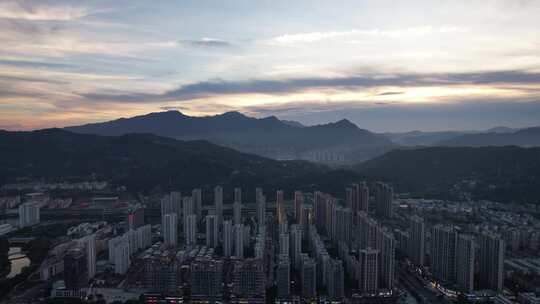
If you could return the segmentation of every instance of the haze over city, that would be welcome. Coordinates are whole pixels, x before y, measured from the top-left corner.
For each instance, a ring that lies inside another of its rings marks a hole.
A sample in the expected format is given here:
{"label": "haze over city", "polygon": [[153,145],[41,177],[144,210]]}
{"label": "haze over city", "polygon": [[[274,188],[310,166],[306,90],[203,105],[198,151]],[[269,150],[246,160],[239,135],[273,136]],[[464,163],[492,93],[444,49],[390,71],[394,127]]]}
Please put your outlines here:
{"label": "haze over city", "polygon": [[276,116],[310,125],[330,122],[346,118],[363,128],[378,132],[418,130],[479,130],[503,125],[509,127],[528,127],[540,124],[540,39],[538,34],[540,5],[537,1],[373,1],[226,1],[168,1],[159,3],[124,1],[1,1],[0,6],[0,129],[25,130],[83,124],[173,109],[195,116],[214,115],[229,111],[238,111],[254,117]]}

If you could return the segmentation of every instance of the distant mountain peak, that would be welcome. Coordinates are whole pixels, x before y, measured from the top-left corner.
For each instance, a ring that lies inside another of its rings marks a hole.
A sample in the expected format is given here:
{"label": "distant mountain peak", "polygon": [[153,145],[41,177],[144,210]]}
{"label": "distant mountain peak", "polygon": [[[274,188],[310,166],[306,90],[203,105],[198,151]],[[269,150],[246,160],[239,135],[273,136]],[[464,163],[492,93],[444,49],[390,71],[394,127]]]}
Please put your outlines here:
{"label": "distant mountain peak", "polygon": [[487,133],[512,133],[518,130],[514,129],[504,126],[496,126],[484,131]]}
{"label": "distant mountain peak", "polygon": [[226,117],[237,118],[246,118],[247,116],[240,112],[236,111],[231,111],[216,115],[219,116]]}
{"label": "distant mountain peak", "polygon": [[270,116],[262,118],[251,117],[236,111],[232,111],[217,115],[198,117],[185,115],[177,111],[166,111],[115,121],[65,128],[70,131],[80,133],[114,136],[123,135],[131,133],[148,133],[177,139],[192,140],[196,139],[205,140],[250,153],[256,153],[260,155],[278,158],[302,158],[306,159],[321,151],[331,151],[343,158],[347,157],[353,160],[361,159],[393,147],[392,143],[387,139],[360,128],[350,121],[345,119],[335,122],[311,126],[293,126],[282,121],[275,116]]}
{"label": "distant mountain peak", "polygon": [[301,123],[297,121],[291,120],[281,120],[281,122],[287,125],[299,128],[302,128],[307,127]]}
{"label": "distant mountain peak", "polygon": [[277,121],[281,122],[281,120],[279,120],[276,116],[272,115],[273,116],[270,116],[263,118],[264,120],[271,121]]}
{"label": "distant mountain peak", "polygon": [[161,118],[159,117],[168,118],[174,118],[189,117],[177,110],[168,110],[166,111],[156,112],[152,112],[150,113],[137,116],[128,118],[121,118],[121,120],[128,120],[134,118],[141,118],[150,117],[154,118],[156,117]]}
{"label": "distant mountain peak", "polygon": [[347,119],[342,119],[334,123],[334,125],[342,127],[353,128],[358,128],[358,126]]}

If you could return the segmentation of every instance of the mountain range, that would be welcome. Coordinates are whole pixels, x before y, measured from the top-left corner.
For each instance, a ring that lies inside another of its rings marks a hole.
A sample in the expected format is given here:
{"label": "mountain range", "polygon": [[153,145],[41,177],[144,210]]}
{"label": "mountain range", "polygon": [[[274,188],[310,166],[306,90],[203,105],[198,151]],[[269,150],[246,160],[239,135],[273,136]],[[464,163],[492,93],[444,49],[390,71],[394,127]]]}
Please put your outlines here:
{"label": "mountain range", "polygon": [[260,119],[246,116],[238,112],[229,112],[215,116],[197,117],[188,116],[176,111],[167,111],[127,118],[123,118],[107,122],[90,124],[79,126],[67,127],[66,130],[78,133],[112,136],[124,135],[131,133],[149,133],[161,136],[184,140],[201,139],[242,151],[276,159],[303,159],[316,161],[335,160],[352,163],[364,160],[381,154],[393,148],[395,144],[385,137],[357,127],[356,125],[345,119],[332,123],[310,126],[304,126],[296,122],[282,121],[273,116]]}
{"label": "mountain range", "polygon": [[517,130],[513,132],[506,132],[502,133],[498,132],[492,132],[472,134],[465,134],[437,142],[436,145],[445,146],[471,146],[475,147],[482,146],[500,146],[511,145],[527,147],[530,146],[540,146],[540,127],[534,127]]}
{"label": "mountain range", "polygon": [[399,132],[395,133],[389,132],[380,134],[396,144],[403,146],[435,146],[443,142],[468,135],[477,135],[479,138],[484,137],[484,134],[507,134],[514,133],[520,130],[520,129],[511,128],[503,126],[498,126],[485,130],[476,130],[454,131],[420,131],[418,130],[406,132]]}
{"label": "mountain range", "polygon": [[[202,140],[184,141],[148,134],[132,134],[117,136],[104,136],[75,133],[60,129],[48,129],[39,131],[23,132],[0,131],[0,185],[12,182],[37,181],[68,181],[105,180],[116,186],[125,186],[132,192],[173,189],[188,190],[199,186],[208,194],[217,183],[229,190],[240,185],[249,189],[259,186],[269,189],[282,189],[290,193],[295,190],[309,191],[322,190],[342,198],[346,184],[361,180],[390,182],[399,193],[408,192],[415,196],[458,199],[491,199],[497,201],[537,202],[540,195],[540,148],[525,148],[513,146],[497,147],[444,147],[398,148],[372,159],[347,168],[336,169],[306,161],[280,161],[240,152]],[[469,193],[467,197],[459,197],[464,193]],[[254,191],[247,191],[248,198]]]}
{"label": "mountain range", "polygon": [[98,123],[67,127],[66,130],[78,133],[111,136],[125,135],[132,133],[149,133],[161,136],[184,140],[205,140],[244,152],[280,160],[301,159],[332,164],[349,165],[381,155],[399,146],[497,146],[514,145],[527,147],[540,145],[540,127],[517,129],[499,126],[483,131],[474,130],[464,131],[445,131],[431,132],[415,131],[396,133],[385,133],[377,134],[361,128],[345,119],[336,122],[311,126],[307,126],[295,121],[281,120],[273,116],[262,118],[249,117],[238,112],[227,112],[219,115],[199,117],[189,116],[177,111],[166,111]]}
{"label": "mountain range", "polygon": [[215,184],[262,186],[270,184],[284,186],[294,180],[322,174],[328,171],[327,167],[304,161],[279,161],[240,152],[204,141],[184,141],[148,134],[133,134],[118,136],[103,136],[73,133],[62,129],[46,129],[32,132],[16,132],[0,131],[0,184],[25,180],[47,180],[52,181],[96,179],[110,181],[115,184],[128,186],[132,190],[148,190],[156,187],[181,186],[187,189]]}
{"label": "mountain range", "polygon": [[[496,201],[507,201],[539,203],[540,191],[540,147],[530,148],[525,148],[514,146],[505,146],[501,147],[435,147],[396,149],[383,155],[357,165],[353,167],[354,171],[366,179],[387,181],[392,183],[399,192],[409,192],[421,197],[431,197],[459,199],[490,199]],[[470,197],[455,197],[456,193],[469,193]]]}

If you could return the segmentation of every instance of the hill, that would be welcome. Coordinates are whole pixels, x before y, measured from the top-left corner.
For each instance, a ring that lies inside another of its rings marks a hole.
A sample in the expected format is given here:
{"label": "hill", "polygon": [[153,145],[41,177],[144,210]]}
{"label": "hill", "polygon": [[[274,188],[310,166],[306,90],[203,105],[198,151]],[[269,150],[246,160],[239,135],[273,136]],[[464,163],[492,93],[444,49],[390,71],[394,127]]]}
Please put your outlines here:
{"label": "hill", "polygon": [[273,116],[260,119],[246,116],[237,112],[228,112],[220,115],[201,117],[193,117],[185,115],[177,111],[167,111],[99,123],[70,127],[65,129],[77,133],[115,136],[133,133],[148,133],[178,139],[187,140],[200,139],[209,141],[245,152],[278,159],[304,159],[313,161],[338,159],[347,162],[355,162],[364,160],[387,151],[394,146],[388,139],[359,128],[348,120],[342,120],[334,123],[305,127],[301,127],[290,122],[280,120]]}
{"label": "hill", "polygon": [[497,126],[486,130],[476,130],[454,131],[418,131],[418,130],[407,132],[403,132],[391,133],[393,132],[382,133],[381,135],[387,138],[396,144],[403,146],[436,146],[443,142],[455,140],[455,139],[469,135],[476,135],[485,133],[506,134],[516,132],[520,130],[503,126]]}
{"label": "hill", "polygon": [[540,127],[533,127],[518,130],[513,132],[493,132],[461,135],[447,140],[440,141],[437,145],[446,146],[471,146],[475,147],[482,146],[498,146],[513,145],[526,147],[535,146],[540,146]]}
{"label": "hill", "polygon": [[441,141],[450,139],[467,134],[467,131],[448,131],[430,132],[420,131],[416,130],[416,131],[405,132],[401,133],[385,133],[381,134],[396,144],[403,146],[430,146],[435,144]]}
{"label": "hill", "polygon": [[214,184],[256,186],[272,185],[276,187],[299,184],[295,181],[325,174],[329,170],[325,167],[302,161],[278,161],[258,156],[243,153],[204,141],[183,141],[147,134],[133,134],[107,137],[95,135],[78,134],[59,129],[48,129],[31,132],[16,132],[0,131],[0,184],[23,179],[30,180],[42,179],[47,180],[85,180],[92,179],[112,181],[115,185],[127,185],[129,190],[148,190],[158,187],[181,187],[187,189]]}
{"label": "hill", "polygon": [[355,166],[353,170],[362,176],[371,179],[380,179],[394,183],[398,191],[412,192],[418,195],[438,197],[489,199],[501,201],[540,202],[540,148],[524,148],[512,146],[499,147],[436,147],[413,149],[397,149],[378,157]]}

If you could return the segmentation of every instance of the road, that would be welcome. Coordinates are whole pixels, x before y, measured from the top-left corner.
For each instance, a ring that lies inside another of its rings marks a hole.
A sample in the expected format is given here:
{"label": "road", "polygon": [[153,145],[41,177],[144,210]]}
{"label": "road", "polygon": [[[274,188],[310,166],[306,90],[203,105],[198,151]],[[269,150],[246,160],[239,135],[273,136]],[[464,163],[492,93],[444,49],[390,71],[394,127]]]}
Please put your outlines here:
{"label": "road", "polygon": [[427,287],[425,285],[424,281],[415,275],[411,273],[404,268],[400,267],[398,273],[399,278],[399,282],[414,296],[419,303],[424,303],[447,304],[451,304],[452,302],[443,296],[440,296],[440,294],[434,292]]}

